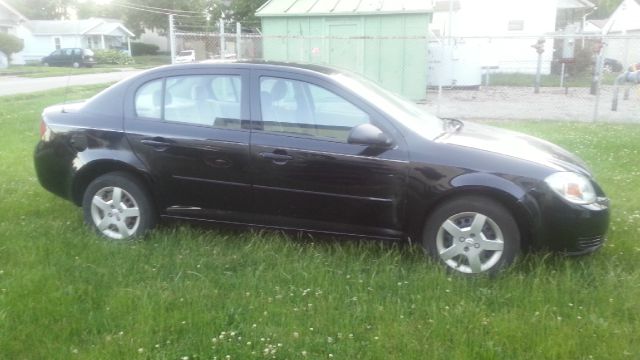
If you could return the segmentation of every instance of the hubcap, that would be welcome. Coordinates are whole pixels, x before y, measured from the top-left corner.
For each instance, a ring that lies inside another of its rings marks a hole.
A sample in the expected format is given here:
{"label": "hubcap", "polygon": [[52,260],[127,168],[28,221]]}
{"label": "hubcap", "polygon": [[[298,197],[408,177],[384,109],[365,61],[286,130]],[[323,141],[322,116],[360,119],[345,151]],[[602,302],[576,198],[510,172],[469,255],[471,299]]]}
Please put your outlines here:
{"label": "hubcap", "polygon": [[134,198],[128,192],[121,188],[117,187],[106,187],[101,189],[94,195],[91,206],[91,214],[94,224],[102,234],[113,239],[125,239],[135,234],[138,228],[140,221],[140,213],[138,205]]}
{"label": "hubcap", "polygon": [[497,224],[490,218],[482,214],[474,212],[467,212],[454,215],[447,219],[441,226],[437,234],[436,241],[437,252],[441,259],[451,268],[464,273],[479,273],[491,269],[502,257],[504,242],[503,234]]}

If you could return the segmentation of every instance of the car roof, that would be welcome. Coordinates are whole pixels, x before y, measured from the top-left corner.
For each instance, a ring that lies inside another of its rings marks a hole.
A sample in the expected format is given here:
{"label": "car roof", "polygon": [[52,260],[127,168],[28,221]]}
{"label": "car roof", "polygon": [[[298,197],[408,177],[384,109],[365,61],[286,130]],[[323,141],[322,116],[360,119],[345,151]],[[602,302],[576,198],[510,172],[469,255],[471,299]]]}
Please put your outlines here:
{"label": "car roof", "polygon": [[206,62],[186,64],[178,64],[162,66],[151,70],[150,72],[162,72],[170,70],[185,70],[208,69],[216,68],[219,69],[229,68],[238,69],[251,69],[266,70],[283,71],[310,72],[326,75],[336,74],[341,72],[339,69],[315,64],[305,64],[288,62],[284,62],[260,60],[214,60],[211,62]]}

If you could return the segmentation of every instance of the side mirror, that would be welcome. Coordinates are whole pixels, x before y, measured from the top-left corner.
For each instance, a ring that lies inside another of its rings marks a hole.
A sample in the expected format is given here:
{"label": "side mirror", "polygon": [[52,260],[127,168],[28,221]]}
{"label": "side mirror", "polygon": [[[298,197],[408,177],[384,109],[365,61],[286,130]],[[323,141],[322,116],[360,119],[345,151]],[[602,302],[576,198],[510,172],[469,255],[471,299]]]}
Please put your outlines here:
{"label": "side mirror", "polygon": [[352,129],[349,135],[348,139],[348,143],[352,144],[365,145],[377,147],[389,147],[393,144],[393,140],[379,129],[379,128],[369,123],[365,123],[357,126]]}

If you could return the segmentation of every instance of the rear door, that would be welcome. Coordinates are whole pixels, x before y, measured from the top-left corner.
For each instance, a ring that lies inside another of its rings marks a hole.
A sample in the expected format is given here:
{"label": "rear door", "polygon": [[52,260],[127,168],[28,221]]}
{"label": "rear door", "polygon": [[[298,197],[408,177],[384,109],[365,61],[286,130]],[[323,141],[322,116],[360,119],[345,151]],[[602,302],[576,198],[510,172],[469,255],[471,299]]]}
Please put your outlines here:
{"label": "rear door", "polygon": [[217,220],[237,220],[250,211],[251,202],[249,164],[250,115],[249,100],[249,76],[247,71],[240,69],[222,70],[183,70],[140,80],[129,92],[125,125],[127,136],[135,152],[152,174],[156,183],[156,195],[169,215],[187,217],[207,218]]}
{"label": "rear door", "polygon": [[[387,237],[401,236],[408,165],[407,150],[402,139],[382,117],[360,100],[336,86],[317,78],[275,71],[253,71],[253,98],[261,101],[252,103],[256,122],[252,136],[251,159],[253,178],[254,208],[259,222],[292,228]],[[349,144],[347,138],[352,128],[363,123],[373,123],[395,139],[395,145],[385,149]]]}

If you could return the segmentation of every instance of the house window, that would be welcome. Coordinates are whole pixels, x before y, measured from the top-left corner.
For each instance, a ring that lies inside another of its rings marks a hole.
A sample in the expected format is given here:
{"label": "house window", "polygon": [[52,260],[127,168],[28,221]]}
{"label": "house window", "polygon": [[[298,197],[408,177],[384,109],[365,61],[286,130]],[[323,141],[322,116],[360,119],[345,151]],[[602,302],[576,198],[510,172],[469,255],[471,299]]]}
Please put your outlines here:
{"label": "house window", "polygon": [[55,49],[57,50],[61,48],[61,39],[59,37],[55,37],[54,40]]}
{"label": "house window", "polygon": [[510,20],[508,24],[508,31],[520,31],[524,30],[524,20]]}

